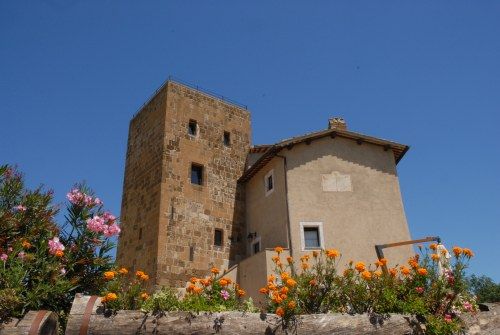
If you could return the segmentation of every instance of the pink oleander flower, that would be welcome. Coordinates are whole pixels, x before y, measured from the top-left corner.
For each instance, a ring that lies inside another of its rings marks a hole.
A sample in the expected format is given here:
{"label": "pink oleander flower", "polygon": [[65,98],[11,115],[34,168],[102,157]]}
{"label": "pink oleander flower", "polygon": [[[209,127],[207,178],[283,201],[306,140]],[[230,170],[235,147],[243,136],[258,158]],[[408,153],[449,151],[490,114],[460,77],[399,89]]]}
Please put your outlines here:
{"label": "pink oleander flower", "polygon": [[418,292],[416,293],[422,294],[424,292],[424,288],[422,287],[417,287],[415,290]]}
{"label": "pink oleander flower", "polygon": [[111,237],[117,235],[122,231],[116,223],[114,223],[110,225],[105,225],[105,228],[103,234],[107,237]]}
{"label": "pink oleander flower", "polygon": [[115,222],[116,221],[116,217],[112,214],[109,212],[104,212],[102,216],[106,223],[111,224]]}
{"label": "pink oleander flower", "polygon": [[470,302],[466,301],[463,303],[463,307],[466,311],[471,312],[473,311],[473,306]]}
{"label": "pink oleander flower", "polygon": [[444,317],[444,321],[448,323],[451,322],[452,322],[452,318],[450,314],[446,314]]}
{"label": "pink oleander flower", "polygon": [[27,210],[28,209],[24,206],[22,205],[18,205],[14,207],[14,210],[21,212],[23,212]]}
{"label": "pink oleander flower", "polygon": [[75,188],[70,191],[66,196],[69,201],[74,205],[92,207],[98,205],[103,205],[102,201],[98,198],[94,198],[82,192],[78,189]]}
{"label": "pink oleander flower", "polygon": [[105,226],[105,220],[101,217],[97,215],[93,216],[95,217],[89,219],[85,222],[87,223],[87,228],[91,231],[98,233],[102,233],[106,229]]}
{"label": "pink oleander flower", "polygon": [[25,256],[26,258],[26,253],[23,251],[22,251],[18,253],[18,258],[22,260],[24,260]]}
{"label": "pink oleander flower", "polygon": [[8,247],[7,251],[9,252],[9,253],[13,251],[13,248],[12,247]]}
{"label": "pink oleander flower", "polygon": [[4,253],[3,252],[0,256],[0,260],[3,260],[1,261],[6,262],[8,258],[8,255]]}
{"label": "pink oleander flower", "polygon": [[53,239],[49,240],[48,244],[49,246],[49,253],[53,255],[55,255],[57,251],[64,251],[65,249],[64,245],[60,242],[58,237],[54,237]]}
{"label": "pink oleander flower", "polygon": [[224,290],[221,290],[221,296],[224,300],[228,300],[230,296],[228,291]]}

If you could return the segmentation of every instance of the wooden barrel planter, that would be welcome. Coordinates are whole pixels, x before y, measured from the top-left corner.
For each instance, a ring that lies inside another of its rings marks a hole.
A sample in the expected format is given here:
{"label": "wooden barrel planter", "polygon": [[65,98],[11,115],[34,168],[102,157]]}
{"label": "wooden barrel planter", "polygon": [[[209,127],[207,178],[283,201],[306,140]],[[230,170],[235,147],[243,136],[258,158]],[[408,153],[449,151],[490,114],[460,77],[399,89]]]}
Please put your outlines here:
{"label": "wooden barrel planter", "polygon": [[160,316],[156,316],[138,311],[119,311],[115,314],[109,315],[104,314],[98,297],[76,295],[67,324],[66,335],[112,335],[145,334],[175,334],[180,335],[195,334],[199,335],[218,334],[236,334],[240,335],[261,334],[294,334],[292,327],[296,327],[297,334],[313,334],[317,335],[340,334],[419,334],[420,328],[411,317],[399,315],[391,315],[387,317],[363,315],[331,314],[323,314],[303,315],[299,316],[295,325],[291,325],[287,333],[282,329],[279,318],[273,314],[262,315],[258,313],[231,312],[194,314],[187,312],[169,312]]}
{"label": "wooden barrel planter", "polygon": [[0,335],[57,335],[59,324],[57,314],[53,312],[44,310],[38,311],[29,311],[21,320],[15,319],[6,324],[0,325]]}

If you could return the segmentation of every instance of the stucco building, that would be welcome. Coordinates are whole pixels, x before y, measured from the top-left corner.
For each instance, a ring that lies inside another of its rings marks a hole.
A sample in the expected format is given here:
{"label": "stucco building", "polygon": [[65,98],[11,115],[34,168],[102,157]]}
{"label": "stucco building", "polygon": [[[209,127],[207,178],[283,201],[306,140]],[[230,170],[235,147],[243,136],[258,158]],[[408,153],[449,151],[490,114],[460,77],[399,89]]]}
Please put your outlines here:
{"label": "stucco building", "polygon": [[[296,258],[314,249],[336,248],[342,252],[344,264],[353,260],[376,261],[375,245],[410,240],[399,185],[396,166],[408,150],[408,146],[352,132],[341,118],[330,118],[327,129],[270,145],[251,146],[250,113],[242,107],[175,81],[167,81],[144,106],[130,122],[121,213],[122,231],[118,245],[117,260],[119,264],[146,270],[158,285],[183,286],[190,277],[206,275],[212,265],[224,269],[251,294],[265,284],[266,276],[271,270],[271,248],[279,245],[286,248],[286,253]],[[385,256],[394,264],[402,264],[413,253],[410,246],[388,249]]]}

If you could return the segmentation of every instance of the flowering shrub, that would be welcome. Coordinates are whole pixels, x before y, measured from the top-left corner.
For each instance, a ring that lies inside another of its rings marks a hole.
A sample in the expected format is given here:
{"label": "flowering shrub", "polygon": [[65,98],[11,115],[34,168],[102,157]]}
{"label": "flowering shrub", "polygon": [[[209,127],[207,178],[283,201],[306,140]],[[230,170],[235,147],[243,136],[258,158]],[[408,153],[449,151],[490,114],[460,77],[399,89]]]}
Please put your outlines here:
{"label": "flowering shrub", "polygon": [[131,273],[125,268],[121,268],[119,269],[115,269],[104,272],[103,277],[106,282],[106,284],[101,294],[102,296],[101,301],[107,310],[131,310],[140,309],[145,301],[150,297],[145,288],[149,277],[144,271],[136,271],[135,274]]}
{"label": "flowering shrub", "polygon": [[300,258],[300,266],[289,256],[285,261],[279,256],[283,250],[280,246],[275,249],[277,255],[272,258],[276,266],[275,275],[269,276],[267,285],[259,290],[266,297],[267,309],[281,317],[285,328],[294,319],[296,314],[335,312],[358,313],[403,313],[414,314],[425,318],[428,334],[450,334],[460,329],[461,323],[459,316],[463,313],[478,311],[475,299],[466,289],[464,272],[468,262],[473,255],[470,249],[453,247],[454,261],[452,265],[448,260],[449,255],[445,252],[436,253],[443,248],[433,244],[430,249],[419,247],[421,253],[409,259],[407,265],[387,269],[387,259],[381,259],[368,266],[363,262],[350,262],[342,273],[338,273],[338,267],[341,257],[340,252],[334,249],[315,251]]}
{"label": "flowering shrub", "polygon": [[[108,253],[114,246],[109,237],[119,234],[119,228],[114,217],[102,211],[102,202],[92,195],[91,191],[82,186],[74,189],[67,194],[68,201],[66,221],[62,226],[56,224],[55,219],[58,209],[52,205],[53,193],[39,188],[30,191],[25,188],[22,175],[11,166],[0,166],[0,322],[12,317],[21,317],[29,310],[47,309],[59,312],[63,322],[72,302],[75,292],[82,292],[86,294],[97,294],[104,282],[102,274],[112,267],[112,261]],[[96,217],[104,217],[100,231],[91,230],[89,220]]]}

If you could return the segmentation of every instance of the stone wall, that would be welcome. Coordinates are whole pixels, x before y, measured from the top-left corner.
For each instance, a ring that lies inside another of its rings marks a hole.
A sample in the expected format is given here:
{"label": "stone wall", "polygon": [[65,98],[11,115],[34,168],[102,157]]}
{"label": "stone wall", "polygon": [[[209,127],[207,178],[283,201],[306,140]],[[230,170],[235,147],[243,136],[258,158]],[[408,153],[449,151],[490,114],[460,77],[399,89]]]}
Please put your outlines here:
{"label": "stone wall", "polygon": [[[242,174],[250,145],[250,115],[248,111],[175,82],[169,82],[158,94],[131,122],[125,177],[122,213],[121,217],[124,232],[119,240],[118,263],[145,269],[153,274],[157,285],[183,286],[190,277],[206,275],[212,265],[224,269],[242,259],[245,253],[245,238],[243,229],[244,215],[244,192],[236,183]],[[191,163],[203,165],[203,185],[191,184]],[[223,230],[223,242],[221,247],[214,245],[214,229]],[[197,122],[197,133],[194,137],[187,132],[190,120]],[[230,133],[230,146],[223,144],[224,132]],[[143,226],[142,239],[138,239],[137,230]]]}

